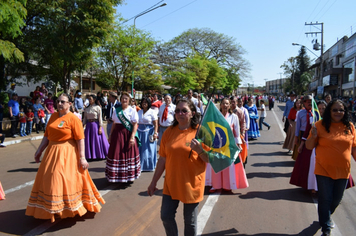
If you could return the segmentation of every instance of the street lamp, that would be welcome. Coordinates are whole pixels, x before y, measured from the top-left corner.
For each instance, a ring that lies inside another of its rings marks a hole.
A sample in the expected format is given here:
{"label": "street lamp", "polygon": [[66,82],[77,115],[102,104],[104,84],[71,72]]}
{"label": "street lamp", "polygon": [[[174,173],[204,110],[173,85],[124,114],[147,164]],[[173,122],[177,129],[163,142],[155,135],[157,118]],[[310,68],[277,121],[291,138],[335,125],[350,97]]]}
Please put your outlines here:
{"label": "street lamp", "polygon": [[314,55],[317,57],[319,57],[319,56],[315,54],[315,53],[305,46],[297,43],[292,43],[293,46],[300,46],[304,47],[308,50]]}
{"label": "street lamp", "polygon": [[[163,7],[167,5],[167,3],[164,3],[160,5],[151,9],[145,10],[144,12],[140,13],[134,17],[134,32],[136,28],[135,23],[137,18],[150,12],[158,8]],[[134,68],[133,66],[132,71],[132,91],[131,91],[133,98],[134,96],[134,91],[133,93],[134,87]],[[133,61],[132,64],[134,67],[134,62]],[[133,46],[135,47],[135,43]]]}

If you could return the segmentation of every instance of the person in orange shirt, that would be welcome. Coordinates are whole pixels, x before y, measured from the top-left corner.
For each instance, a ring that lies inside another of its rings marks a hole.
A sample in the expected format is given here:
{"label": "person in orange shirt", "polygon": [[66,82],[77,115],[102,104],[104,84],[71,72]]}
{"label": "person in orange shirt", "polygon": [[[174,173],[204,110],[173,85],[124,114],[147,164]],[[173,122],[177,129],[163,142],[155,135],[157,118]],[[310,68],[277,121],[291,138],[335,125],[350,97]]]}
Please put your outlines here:
{"label": "person in orange shirt", "polygon": [[306,143],[306,147],[311,150],[315,148],[316,155],[315,166],[315,174],[317,179],[318,191],[318,208],[319,222],[324,236],[330,235],[333,224],[331,216],[341,201],[350,174],[351,156],[356,157],[356,139],[355,128],[350,119],[349,112],[345,103],[340,100],[334,100],[327,105],[324,112],[323,119],[315,123],[311,130]]}
{"label": "person in orange shirt", "polygon": [[202,145],[195,137],[198,127],[200,114],[196,111],[196,107],[193,102],[187,99],[182,99],[177,102],[173,124],[163,134],[159,152],[160,157],[158,161],[154,175],[147,191],[151,197],[157,189],[156,185],[165,170],[165,175],[163,191],[163,196],[161,208],[161,218],[167,235],[178,235],[178,230],[175,218],[176,210],[180,202],[184,202],[184,209],[185,235],[197,235],[197,224],[198,206],[199,202],[203,200],[205,184],[205,174],[206,164],[209,160],[208,153],[204,150]]}
{"label": "person in orange shirt", "polygon": [[93,182],[89,174],[88,170],[89,165],[85,158],[84,149],[84,132],[81,121],[69,110],[72,103],[69,96],[63,93],[57,98],[57,106],[58,112],[53,113],[48,123],[43,139],[34,156],[36,162],[39,163],[42,152],[46,149],[36,176],[25,214],[40,219],[50,219],[53,223],[56,217],[64,218],[84,215],[87,211],[96,212],[100,212],[101,207],[99,203],[105,203]]}

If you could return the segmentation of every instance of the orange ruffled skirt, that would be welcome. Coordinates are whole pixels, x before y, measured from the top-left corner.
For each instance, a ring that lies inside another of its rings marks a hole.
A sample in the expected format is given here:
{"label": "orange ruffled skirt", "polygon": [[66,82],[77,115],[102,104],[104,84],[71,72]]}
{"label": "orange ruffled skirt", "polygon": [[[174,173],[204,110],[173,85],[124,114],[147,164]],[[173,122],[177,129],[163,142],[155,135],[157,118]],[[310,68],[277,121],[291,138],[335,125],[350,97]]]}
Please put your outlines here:
{"label": "orange ruffled skirt", "polygon": [[91,178],[88,171],[78,167],[80,161],[77,149],[77,145],[75,139],[63,142],[56,142],[50,141],[38,170],[27,207],[26,211],[26,215],[41,219],[50,219],[54,223],[56,215],[61,218],[73,217],[78,214],[80,216],[84,215],[87,211],[94,212],[100,212],[101,206],[99,202],[106,203],[98,191]]}

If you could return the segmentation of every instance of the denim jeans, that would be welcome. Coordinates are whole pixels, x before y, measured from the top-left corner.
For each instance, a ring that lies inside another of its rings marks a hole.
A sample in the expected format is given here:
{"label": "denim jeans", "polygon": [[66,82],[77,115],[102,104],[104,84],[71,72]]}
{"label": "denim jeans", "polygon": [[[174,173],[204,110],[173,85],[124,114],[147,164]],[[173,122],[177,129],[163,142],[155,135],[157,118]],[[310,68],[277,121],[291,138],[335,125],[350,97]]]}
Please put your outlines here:
{"label": "denim jeans", "polygon": [[20,123],[20,135],[25,135],[26,133],[26,123]]}
{"label": "denim jeans", "polygon": [[[177,210],[180,200],[174,200],[168,195],[163,194],[162,200],[161,213],[161,219],[163,223],[167,236],[178,236],[178,230],[175,218],[176,212],[176,208]],[[192,204],[184,204],[184,208],[183,212],[184,216],[184,225],[185,223],[184,234],[186,236],[197,236],[197,221],[198,207],[199,203],[194,203]]]}
{"label": "denim jeans", "polygon": [[343,196],[344,191],[348,180],[346,179],[337,179],[335,180],[329,177],[318,175],[316,175],[317,182],[318,186],[318,207],[319,223],[322,228],[322,233],[327,233],[331,231],[331,216],[341,201]]}
{"label": "denim jeans", "polygon": [[26,126],[27,130],[27,134],[31,134],[32,133],[33,121],[28,121]]}
{"label": "denim jeans", "polygon": [[47,113],[46,111],[45,115],[46,113],[45,122],[45,127],[44,131],[46,129],[47,125],[48,122],[52,114],[53,113]]}
{"label": "denim jeans", "polygon": [[270,127],[270,125],[268,123],[264,122],[265,117],[260,117],[259,120],[259,127],[261,131],[262,129],[262,124],[266,126],[266,127]]}

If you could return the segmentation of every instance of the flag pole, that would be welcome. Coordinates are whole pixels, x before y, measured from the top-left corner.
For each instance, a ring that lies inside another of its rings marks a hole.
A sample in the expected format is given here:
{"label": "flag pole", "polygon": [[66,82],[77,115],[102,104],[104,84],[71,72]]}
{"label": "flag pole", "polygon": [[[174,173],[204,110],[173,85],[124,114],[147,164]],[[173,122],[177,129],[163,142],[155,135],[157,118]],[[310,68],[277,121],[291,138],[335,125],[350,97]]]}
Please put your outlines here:
{"label": "flag pole", "polygon": [[[205,111],[204,113],[201,119],[196,133],[195,137],[196,139],[199,133],[202,122],[206,114],[206,113]],[[206,112],[207,111],[209,106],[210,106],[211,100],[209,100],[207,107],[206,106],[205,110]],[[189,157],[187,158],[190,158],[192,152],[192,148],[189,154]]]}

